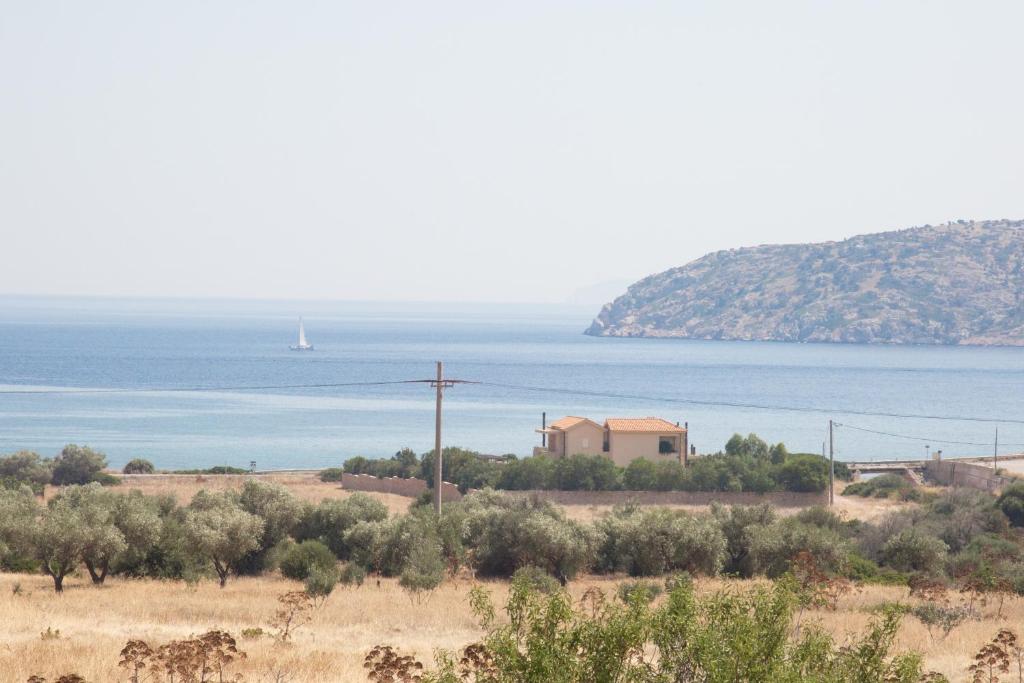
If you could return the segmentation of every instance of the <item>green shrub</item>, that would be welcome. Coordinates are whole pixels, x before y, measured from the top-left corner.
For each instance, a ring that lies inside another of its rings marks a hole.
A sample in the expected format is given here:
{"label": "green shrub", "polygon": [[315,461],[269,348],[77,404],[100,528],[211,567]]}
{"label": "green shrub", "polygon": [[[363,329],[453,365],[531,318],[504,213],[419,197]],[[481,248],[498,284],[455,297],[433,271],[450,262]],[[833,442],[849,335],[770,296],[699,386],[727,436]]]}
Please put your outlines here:
{"label": "green shrub", "polygon": [[724,506],[712,504],[712,516],[724,534],[726,541],[726,555],[723,569],[726,573],[749,577],[753,575],[754,569],[750,552],[754,539],[777,519],[775,508],[768,504],[753,506]]}
{"label": "green shrub", "polygon": [[250,474],[250,471],[246,469],[232,466],[220,465],[208,468],[196,469],[189,469],[175,470],[171,473],[178,474],[209,475],[241,475]]}
{"label": "green shrub", "polygon": [[460,506],[465,517],[462,523],[462,540],[464,545],[473,550],[478,573],[490,576],[511,576],[519,567],[536,566],[554,576],[563,583],[591,564],[597,539],[592,528],[566,518],[563,512],[547,502],[510,497],[491,491],[482,491],[463,498]]}
{"label": "green shrub", "polygon": [[996,501],[996,505],[1001,512],[1006,516],[1012,526],[1019,527],[1024,526],[1024,482],[1016,482],[1007,487],[1001,494]]}
{"label": "green shrub", "polygon": [[98,472],[93,474],[90,482],[98,483],[104,486],[114,486],[119,485],[123,482],[118,477],[106,472]]}
{"label": "green shrub", "polygon": [[883,561],[888,565],[900,571],[920,571],[932,573],[940,573],[944,570],[947,558],[948,547],[941,539],[927,534],[915,528],[910,528],[900,532],[888,540],[882,548]]}
{"label": "green shrub", "polygon": [[754,573],[762,573],[773,578],[781,576],[789,571],[791,561],[799,552],[807,552],[812,556],[817,567],[826,572],[838,572],[845,565],[850,550],[848,542],[834,530],[809,524],[794,518],[787,518],[779,520],[760,530],[752,539],[750,550],[750,562]]}
{"label": "green shrub", "polygon": [[285,577],[300,581],[304,581],[315,571],[325,572],[334,570],[337,561],[334,555],[326,545],[314,540],[307,540],[293,545],[284,552],[279,564],[281,572]]}
{"label": "green shrub", "polygon": [[562,589],[558,580],[542,569],[532,566],[525,566],[518,569],[512,574],[512,581],[521,583],[529,586],[531,590],[545,594],[551,594]]}
{"label": "green shrub", "polygon": [[343,475],[346,471],[342,468],[327,468],[319,473],[319,479],[323,482],[338,482],[343,480]]}
{"label": "green shrub", "polygon": [[155,472],[155,468],[152,462],[145,459],[137,458],[131,460],[123,467],[122,472],[124,474],[151,474]]}
{"label": "green shrub", "polygon": [[366,570],[361,566],[351,561],[345,565],[339,574],[339,581],[342,585],[359,587],[364,583],[366,576]]}
{"label": "green shrub", "polygon": [[23,484],[29,486],[36,495],[42,495],[45,485],[51,483],[52,479],[53,461],[41,458],[38,454],[30,451],[21,451],[0,458],[0,487],[16,490]]}
{"label": "green shrub", "polygon": [[781,464],[776,471],[775,478],[780,488],[788,491],[799,492],[821,492],[827,488],[829,479],[828,472],[828,462],[821,456],[806,454],[789,456]]}
{"label": "green shrub", "polygon": [[[822,629],[804,627],[792,638],[796,597],[786,581],[742,591],[696,596],[691,582],[679,581],[658,608],[639,598],[625,602],[609,601],[591,593],[577,604],[563,591],[544,596],[532,590],[526,581],[513,581],[506,608],[508,619],[497,620],[496,611],[486,594],[476,588],[470,599],[486,633],[482,643],[491,672],[487,681],[544,681],[548,683],[575,683],[579,681],[808,681],[836,683],[917,683],[922,674],[919,654],[891,654],[902,613],[889,609],[873,619],[867,632],[839,646]],[[454,654],[439,653],[440,670],[425,679],[436,683],[461,680]],[[466,651],[465,663],[478,650]]]}
{"label": "green shrub", "polygon": [[857,495],[863,497],[890,498],[911,501],[920,499],[920,492],[914,485],[901,475],[895,474],[885,474],[847,485],[841,495]]}
{"label": "green shrub", "polygon": [[342,500],[324,500],[317,506],[308,505],[301,512],[295,531],[296,540],[316,539],[322,542],[342,561],[350,558],[350,549],[345,539],[347,532],[360,521],[373,522],[386,520],[388,514],[386,506],[378,500],[363,493],[356,493]]}
{"label": "green shrub", "polygon": [[104,455],[86,447],[68,444],[54,460],[52,480],[53,484],[59,486],[77,484],[86,484],[96,480],[97,475],[101,474],[107,463]]}
{"label": "green shrub", "polygon": [[662,592],[662,588],[659,584],[649,581],[638,580],[636,581],[626,581],[619,584],[616,593],[617,597],[624,603],[629,603],[635,600],[638,600],[646,604],[653,602]]}
{"label": "green shrub", "polygon": [[438,545],[427,542],[423,542],[415,545],[399,578],[399,585],[408,592],[413,599],[417,600],[430,593],[442,583],[445,575],[445,565]]}
{"label": "green shrub", "polygon": [[661,508],[618,509],[599,520],[595,526],[600,535],[597,553],[597,570],[608,572],[625,572],[634,576],[654,576],[676,571],[686,571],[692,574],[713,575],[721,569],[725,561],[726,539],[720,528],[710,516],[692,516],[684,512]]}
{"label": "green shrub", "polygon": [[881,567],[871,560],[857,553],[851,553],[842,569],[842,576],[858,582],[868,584],[896,586],[907,586],[909,579],[908,575],[888,567]]}
{"label": "green shrub", "polygon": [[333,591],[339,579],[339,573],[335,565],[329,567],[313,566],[310,570],[304,581],[304,589],[307,595],[315,601],[324,601]]}

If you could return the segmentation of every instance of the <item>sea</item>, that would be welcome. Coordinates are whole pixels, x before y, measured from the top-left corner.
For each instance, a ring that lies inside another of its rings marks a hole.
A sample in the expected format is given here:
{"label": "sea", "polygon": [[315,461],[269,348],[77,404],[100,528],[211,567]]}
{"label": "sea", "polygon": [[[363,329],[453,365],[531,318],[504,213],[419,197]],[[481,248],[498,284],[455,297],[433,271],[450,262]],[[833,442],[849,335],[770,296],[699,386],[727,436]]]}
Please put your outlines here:
{"label": "sea", "polygon": [[[607,417],[656,416],[688,425],[691,443],[702,453],[718,451],[733,433],[755,433],[770,442],[784,442],[790,451],[821,453],[827,446],[830,419],[836,458],[851,461],[943,456],[992,455],[998,430],[1000,454],[1024,451],[1024,348],[873,345],[594,338],[582,334],[599,307],[577,305],[396,303],[0,297],[0,454],[29,448],[49,457],[71,442],[103,451],[114,468],[137,456],[153,461],[158,468],[181,469],[226,465],[267,470],[335,467],[351,456],[387,457],[405,446],[420,452],[433,448],[436,394],[428,383],[442,360],[446,377],[465,381],[444,390],[442,443],[492,454],[529,455],[540,440],[542,416],[582,415],[600,421]],[[294,352],[300,315],[314,351]]]}

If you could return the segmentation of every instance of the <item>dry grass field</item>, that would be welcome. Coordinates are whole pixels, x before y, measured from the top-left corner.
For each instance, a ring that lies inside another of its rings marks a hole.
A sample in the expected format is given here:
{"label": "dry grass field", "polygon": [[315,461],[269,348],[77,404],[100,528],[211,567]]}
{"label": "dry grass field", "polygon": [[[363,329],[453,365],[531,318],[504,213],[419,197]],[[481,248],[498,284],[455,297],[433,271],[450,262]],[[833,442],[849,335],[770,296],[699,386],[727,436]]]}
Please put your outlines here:
{"label": "dry grass field", "polygon": [[[220,627],[234,634],[248,657],[238,669],[250,683],[288,680],[297,683],[321,683],[365,680],[361,658],[375,644],[391,644],[430,663],[434,648],[457,648],[481,636],[468,606],[469,584],[447,582],[422,604],[413,604],[393,579],[369,580],[359,589],[338,589],[315,615],[312,622],[298,630],[292,643],[285,646],[266,636],[256,639],[239,638],[242,629],[260,627],[267,631],[279,595],[300,585],[280,578],[236,579],[221,590],[211,581],[192,587],[180,582],[109,580],[106,586],[96,588],[80,577],[70,581],[63,596],[54,595],[50,581],[42,576],[6,575],[0,575],[0,681],[24,682],[30,674],[42,674],[52,680],[55,674],[76,671],[92,683],[103,683],[127,680],[117,665],[119,650],[129,638],[141,638],[153,645]],[[964,681],[971,655],[1002,626],[1024,627],[1024,600],[1008,601],[1002,619],[995,619],[995,607],[985,608],[982,619],[962,624],[945,639],[931,639],[925,627],[908,615],[900,628],[897,649],[916,649],[925,653],[927,667],[944,673],[953,681]],[[908,600],[906,589],[874,586],[843,596],[838,612],[812,612],[809,618],[820,622],[839,639],[868,625],[871,607],[884,601]],[[617,580],[601,577],[587,577],[569,584],[576,597],[593,585],[612,595]],[[744,583],[718,579],[700,582],[701,591],[741,588]],[[502,582],[483,583],[499,603],[504,601],[508,585]],[[40,635],[49,629],[60,630],[59,638],[45,639]],[[275,679],[277,672],[287,673],[291,678]]]}
{"label": "dry grass field", "polygon": [[[252,478],[284,485],[300,499],[315,502],[325,499],[341,499],[353,494],[336,483],[321,482],[315,472],[284,472],[268,474],[246,475],[185,475],[163,474],[141,475],[117,475],[123,480],[120,489],[137,489],[148,495],[173,494],[180,504],[187,504],[200,489],[214,490],[240,489],[245,481]],[[839,495],[846,484],[837,481],[836,511],[847,517],[869,521],[908,505],[900,502],[855,496],[847,497]],[[569,518],[589,522],[614,509],[612,505],[561,505]],[[413,499],[388,493],[370,492],[365,494],[384,502],[390,514],[406,513]],[[694,512],[706,512],[710,507],[706,505],[670,505],[666,507]],[[779,508],[780,514],[786,515],[798,512],[800,508]],[[47,487],[47,497],[57,494],[58,489],[54,487]]]}

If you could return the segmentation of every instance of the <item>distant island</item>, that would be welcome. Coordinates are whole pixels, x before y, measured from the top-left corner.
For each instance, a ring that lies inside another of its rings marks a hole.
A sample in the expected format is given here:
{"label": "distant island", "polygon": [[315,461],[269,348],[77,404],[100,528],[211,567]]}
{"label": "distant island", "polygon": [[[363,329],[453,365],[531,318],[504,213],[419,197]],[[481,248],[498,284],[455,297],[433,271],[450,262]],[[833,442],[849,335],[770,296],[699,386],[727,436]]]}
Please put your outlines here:
{"label": "distant island", "polygon": [[604,306],[586,333],[594,336],[821,342],[1024,346],[1024,220],[959,221],[854,237],[842,241],[811,244],[769,245],[714,252],[686,265],[644,278],[628,288],[626,293]]}

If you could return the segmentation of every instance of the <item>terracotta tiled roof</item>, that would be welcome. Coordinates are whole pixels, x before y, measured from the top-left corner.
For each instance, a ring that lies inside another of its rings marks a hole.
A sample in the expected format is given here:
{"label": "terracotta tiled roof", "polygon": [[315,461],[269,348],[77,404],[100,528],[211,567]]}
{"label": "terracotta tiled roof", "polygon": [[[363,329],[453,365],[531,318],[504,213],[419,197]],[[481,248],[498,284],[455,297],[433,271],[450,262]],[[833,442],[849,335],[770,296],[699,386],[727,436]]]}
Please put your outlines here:
{"label": "terracotta tiled roof", "polygon": [[644,418],[607,418],[606,425],[610,431],[627,432],[660,432],[681,433],[686,430],[672,423],[660,418],[654,417],[646,417]]}
{"label": "terracotta tiled roof", "polygon": [[589,418],[574,416],[567,416],[550,423],[549,427],[553,429],[560,429],[564,430],[575,426],[583,422],[589,422]]}

